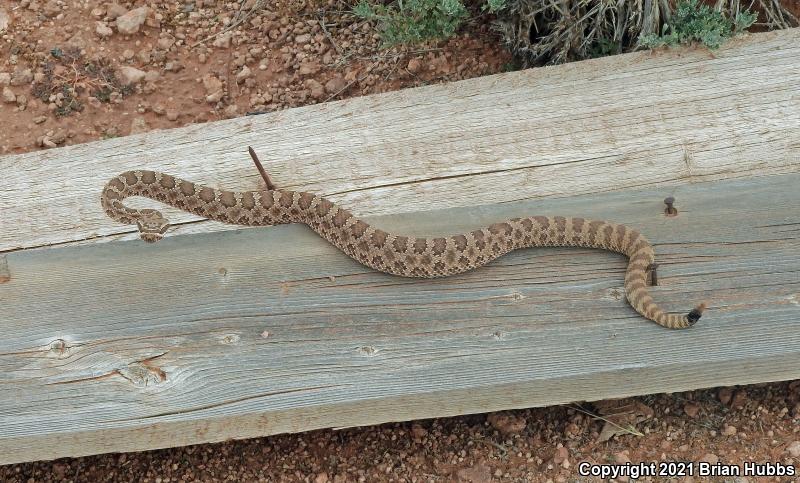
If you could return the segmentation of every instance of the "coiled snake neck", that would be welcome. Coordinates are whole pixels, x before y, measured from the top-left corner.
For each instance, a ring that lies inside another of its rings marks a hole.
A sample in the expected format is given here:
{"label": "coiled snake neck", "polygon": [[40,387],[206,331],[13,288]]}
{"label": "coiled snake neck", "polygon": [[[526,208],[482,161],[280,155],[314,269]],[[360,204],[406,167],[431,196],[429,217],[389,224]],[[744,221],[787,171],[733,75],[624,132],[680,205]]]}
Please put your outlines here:
{"label": "coiled snake neck", "polygon": [[142,239],[148,242],[160,241],[170,224],[159,211],[150,209],[133,209],[125,206],[121,201],[128,196],[144,196],[212,220],[239,225],[273,225],[303,222],[323,238],[360,263],[376,270],[404,277],[431,278],[448,276],[475,269],[513,250],[531,247],[586,247],[603,249],[625,254],[629,259],[624,286],[628,302],[638,313],[662,326],[673,329],[691,327],[701,316],[706,304],[700,304],[686,315],[665,313],[652,299],[647,290],[647,274],[654,263],[654,250],[642,234],[621,224],[577,217],[535,216],[511,219],[469,232],[445,237],[418,238],[392,234],[372,226],[323,197],[310,193],[276,189],[236,192],[216,189],[186,181],[167,174],[146,170],[126,171],[109,181],[102,192],[101,203],[107,215],[118,222],[137,225]]}

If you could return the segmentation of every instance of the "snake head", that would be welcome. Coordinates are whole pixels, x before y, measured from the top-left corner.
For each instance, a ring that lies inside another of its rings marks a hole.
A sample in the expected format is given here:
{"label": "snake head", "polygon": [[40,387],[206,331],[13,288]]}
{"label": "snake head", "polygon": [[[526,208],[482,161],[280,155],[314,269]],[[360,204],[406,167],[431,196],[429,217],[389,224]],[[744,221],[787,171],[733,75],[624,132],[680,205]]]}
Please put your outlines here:
{"label": "snake head", "polygon": [[146,242],[153,243],[162,239],[164,234],[170,226],[167,220],[161,217],[156,217],[154,218],[146,218],[137,220],[137,226],[140,232],[140,238]]}

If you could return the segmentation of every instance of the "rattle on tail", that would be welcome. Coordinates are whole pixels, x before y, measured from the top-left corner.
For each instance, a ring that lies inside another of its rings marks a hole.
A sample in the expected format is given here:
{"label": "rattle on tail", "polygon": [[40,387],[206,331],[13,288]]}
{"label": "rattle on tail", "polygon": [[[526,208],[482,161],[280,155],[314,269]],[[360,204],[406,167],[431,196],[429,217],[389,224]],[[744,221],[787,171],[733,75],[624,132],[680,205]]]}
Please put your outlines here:
{"label": "rattle on tail", "polygon": [[128,196],[144,196],[213,220],[240,225],[273,225],[291,223],[303,223],[349,256],[364,265],[383,272],[406,277],[431,278],[447,276],[468,271],[481,266],[515,249],[531,247],[564,246],[599,248],[624,254],[629,257],[624,286],[629,303],[638,313],[662,326],[673,329],[690,327],[699,320],[706,306],[702,303],[685,315],[665,313],[653,300],[647,290],[647,274],[654,269],[654,254],[651,244],[638,232],[620,224],[576,217],[542,216],[515,218],[466,233],[445,237],[420,238],[397,235],[375,228],[328,200],[315,194],[277,189],[268,182],[269,190],[233,192],[203,186],[162,173],[144,170],[125,172],[107,182],[101,196],[102,206],[108,216],[121,223],[137,225],[142,239],[151,243],[160,240],[169,227],[168,222],[158,210],[128,208],[121,201]]}

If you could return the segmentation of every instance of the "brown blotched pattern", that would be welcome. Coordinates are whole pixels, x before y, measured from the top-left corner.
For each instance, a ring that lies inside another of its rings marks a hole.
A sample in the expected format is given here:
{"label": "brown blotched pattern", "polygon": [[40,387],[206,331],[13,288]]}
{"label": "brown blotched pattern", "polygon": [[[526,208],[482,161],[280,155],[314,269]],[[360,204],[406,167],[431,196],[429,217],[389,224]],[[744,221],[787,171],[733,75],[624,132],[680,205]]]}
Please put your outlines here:
{"label": "brown blotched pattern", "polygon": [[240,225],[274,225],[288,223],[303,223],[348,255],[364,265],[383,272],[406,277],[432,278],[453,275],[477,268],[515,249],[531,247],[566,246],[599,248],[622,253],[630,258],[624,284],[628,301],[637,312],[660,325],[670,328],[686,328],[697,322],[705,306],[701,304],[687,315],[667,314],[654,303],[647,290],[647,272],[654,260],[654,253],[650,244],[640,233],[625,226],[604,221],[562,216],[515,218],[477,230],[444,238],[417,238],[391,234],[373,227],[331,202],[314,194],[281,190],[235,192],[213,189],[157,172],[141,170],[122,173],[108,182],[101,195],[102,206],[108,216],[121,223],[136,224],[144,241],[153,242],[160,240],[170,224],[157,210],[127,208],[121,201],[128,196],[144,196],[213,220]]}

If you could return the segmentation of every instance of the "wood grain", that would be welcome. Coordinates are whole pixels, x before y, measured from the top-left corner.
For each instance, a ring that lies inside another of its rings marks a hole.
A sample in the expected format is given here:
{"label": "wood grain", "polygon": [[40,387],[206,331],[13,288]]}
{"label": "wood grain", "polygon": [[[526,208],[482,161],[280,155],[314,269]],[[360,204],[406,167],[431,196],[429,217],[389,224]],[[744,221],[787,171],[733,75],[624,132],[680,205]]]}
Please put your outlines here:
{"label": "wood grain", "polygon": [[[144,168],[166,171],[191,180],[233,189],[260,188],[260,178],[250,161],[245,147],[253,145],[278,186],[319,192],[365,216],[531,199],[541,199],[679,182],[686,183],[798,172],[800,165],[800,28],[736,38],[717,51],[678,49],[622,55],[561,66],[515,72],[272,113],[20,155],[0,157],[0,252],[55,244],[92,243],[134,237],[130,228],[112,222],[101,212],[98,197],[107,179],[127,169]],[[181,225],[174,233],[205,232],[229,228],[172,210],[166,214]]]}
{"label": "wood grain", "polygon": [[[115,451],[131,451],[324,428],[360,425],[726,385],[800,378],[800,211],[800,174],[716,181],[551,200],[527,201],[371,218],[376,225],[421,235],[462,231],[508,217],[539,213],[588,216],[626,223],[645,232],[656,248],[661,286],[653,288],[654,298],[670,310],[684,311],[704,299],[711,308],[696,327],[682,331],[669,331],[641,318],[623,301],[624,258],[607,252],[577,249],[531,249],[512,253],[475,272],[438,280],[408,280],[370,271],[350,260],[303,226],[294,225],[172,237],[152,246],[139,241],[8,253],[9,281],[0,285],[0,464]],[[662,200],[667,192],[675,195],[678,217],[664,217]]]}

